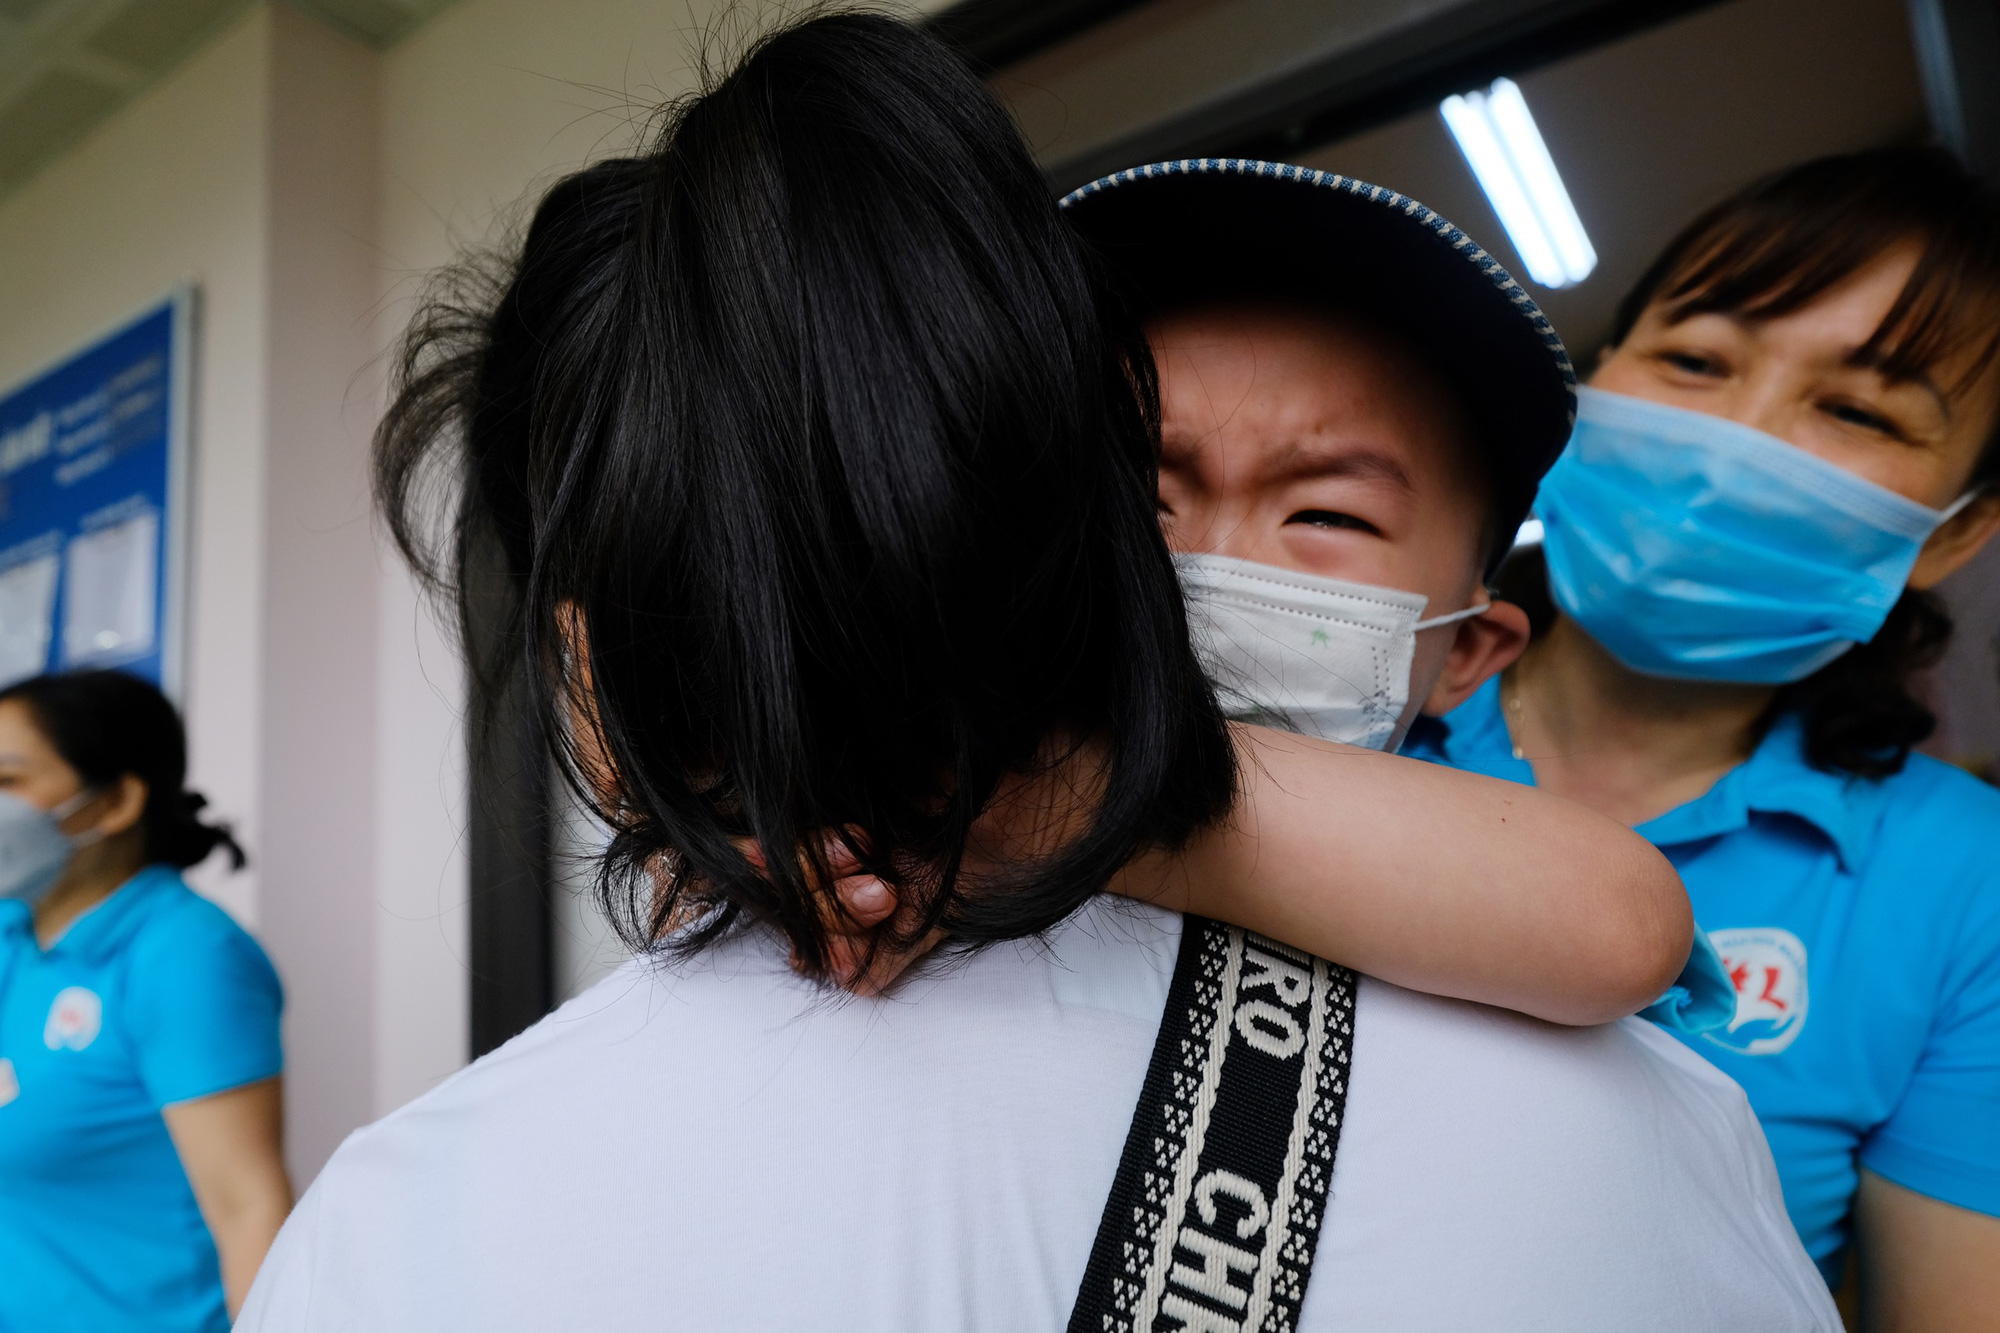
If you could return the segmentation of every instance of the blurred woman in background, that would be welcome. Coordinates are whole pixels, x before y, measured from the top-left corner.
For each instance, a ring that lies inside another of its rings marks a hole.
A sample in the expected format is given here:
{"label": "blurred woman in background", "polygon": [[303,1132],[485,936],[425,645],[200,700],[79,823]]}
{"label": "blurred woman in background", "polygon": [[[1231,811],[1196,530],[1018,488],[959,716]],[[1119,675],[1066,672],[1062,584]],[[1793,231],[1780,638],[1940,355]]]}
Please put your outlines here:
{"label": "blurred woman in background", "polygon": [[0,1201],[0,1329],[178,1332],[225,1330],[292,1202],[280,1147],[280,986],[263,950],[221,910],[186,887],[180,874],[221,847],[239,869],[245,859],[226,828],[201,822],[202,797],[185,789],[185,738],[179,716],[156,687],[122,672],[90,671],[36,677],[0,691]]}
{"label": "blurred woman in background", "polygon": [[1943,152],[1898,148],[1808,162],[1719,205],[1677,237],[1628,297],[1581,404],[1576,434],[1537,499],[1545,541],[1502,574],[1503,594],[1529,607],[1538,633],[1519,663],[1407,747],[1446,763],[1539,785],[1632,824],[1673,859],[1738,991],[1734,1022],[1687,1041],[1743,1084],[1767,1131],[1795,1226],[1830,1282],[1839,1278],[1853,1219],[1871,1327],[2000,1328],[2000,792],[1912,750],[1935,726],[1914,682],[1941,654],[1952,628],[1931,588],[1972,558],[2000,526],[2000,200]]}

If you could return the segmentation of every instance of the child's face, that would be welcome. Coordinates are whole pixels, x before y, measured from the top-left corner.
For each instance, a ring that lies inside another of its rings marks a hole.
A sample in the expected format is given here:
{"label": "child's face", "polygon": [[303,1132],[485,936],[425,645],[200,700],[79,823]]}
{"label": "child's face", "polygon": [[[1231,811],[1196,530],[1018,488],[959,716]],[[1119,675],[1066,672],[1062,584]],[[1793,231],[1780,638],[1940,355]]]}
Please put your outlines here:
{"label": "child's face", "polygon": [[[1147,330],[1159,371],[1162,413],[1159,513],[1169,545],[1178,552],[1219,554],[1307,573],[1424,594],[1427,617],[1482,603],[1484,498],[1462,461],[1469,425],[1443,382],[1410,353],[1378,334],[1320,314],[1279,307],[1226,305],[1193,309],[1159,319]],[[1446,712],[1517,655],[1528,637],[1525,615],[1504,603],[1486,616],[1419,633],[1410,694],[1426,713]]]}

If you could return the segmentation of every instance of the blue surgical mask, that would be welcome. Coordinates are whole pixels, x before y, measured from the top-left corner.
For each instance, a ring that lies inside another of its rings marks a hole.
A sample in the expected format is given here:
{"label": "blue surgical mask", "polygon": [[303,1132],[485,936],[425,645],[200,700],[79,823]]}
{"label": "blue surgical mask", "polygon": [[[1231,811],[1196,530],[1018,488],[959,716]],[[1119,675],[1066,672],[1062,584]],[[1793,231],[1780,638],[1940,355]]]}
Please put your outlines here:
{"label": "blue surgical mask", "polygon": [[73,839],[61,831],[59,822],[88,802],[92,794],[88,789],[47,811],[13,795],[0,792],[0,901],[17,900],[34,907],[56,883],[77,846],[96,840],[93,836]]}
{"label": "blue surgical mask", "polygon": [[1551,591],[1560,608],[1619,660],[1639,673],[1672,678],[1775,685],[1802,679],[1876,634],[1899,597],[1927,537],[1973,498],[1969,493],[1943,512],[1923,506],[1740,422],[1584,387],[1574,435],[1537,495]]}

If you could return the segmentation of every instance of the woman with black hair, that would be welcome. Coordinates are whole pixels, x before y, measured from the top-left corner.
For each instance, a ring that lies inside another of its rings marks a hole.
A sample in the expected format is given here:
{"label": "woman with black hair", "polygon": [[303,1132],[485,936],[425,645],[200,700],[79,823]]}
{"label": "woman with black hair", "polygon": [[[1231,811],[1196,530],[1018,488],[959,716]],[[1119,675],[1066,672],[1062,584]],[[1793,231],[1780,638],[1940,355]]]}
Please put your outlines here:
{"label": "woman with black hair", "polygon": [[221,910],[186,887],[180,873],[221,848],[240,869],[245,858],[226,827],[201,821],[202,797],[185,789],[185,733],[172,705],[154,686],[128,674],[99,670],[40,676],[0,689],[0,1200],[0,1328],[223,1333],[292,1203],[280,1146],[280,984],[261,948]]}
{"label": "woman with black hair", "polygon": [[1912,750],[1934,727],[1916,678],[1940,656],[1951,628],[1933,589],[2000,531],[2000,199],[1940,150],[1892,149],[1812,161],[1752,187],[1691,223],[1631,291],[1582,403],[1576,433],[1537,499],[1545,539],[1502,574],[1503,593],[1529,607],[1538,633],[1521,661],[1409,747],[1457,766],[1541,785],[1635,826],[1674,860],[1738,990],[1735,1020],[1687,1041],[1744,1086],[1768,1133],[1795,1226],[1832,1282],[1854,1237],[1870,1316],[1897,1328],[2000,1328],[2000,837],[2000,793]]}
{"label": "woman with black hair", "polygon": [[[378,493],[404,552],[453,599],[489,687],[517,671],[571,781],[613,832],[597,887],[641,957],[460,1075],[342,1145],[285,1227],[244,1310],[245,1329],[1030,1329],[1066,1322],[1105,1202],[1175,975],[1201,987],[1177,911],[1102,895],[1114,883],[1199,914],[1220,890],[1256,881],[1264,914],[1244,923],[1420,986],[1595,1024],[1652,1001],[1689,956],[1684,896],[1642,839],[1579,806],[1416,761],[1225,723],[1191,646],[1180,586],[1156,517],[1157,395],[1143,332],[1105,293],[1005,111],[954,53],[904,22],[848,13],[792,23],[670,111],[654,145],[555,183],[497,282],[444,288],[412,324],[376,449]],[[1807,1329],[1825,1295],[1785,1226],[1753,1122],[1727,1082],[1640,1023],[1570,1029],[1397,990],[1409,1028],[1376,1022],[1368,984],[1353,1009],[1385,1036],[1349,1107],[1378,1098],[1347,1181],[1353,1244],[1336,1245],[1331,1293],[1297,1327],[1332,1328],[1362,1298],[1437,1327],[1547,1328],[1550,1304],[1633,1307],[1637,1328],[1678,1329],[1677,1313],[1729,1302],[1721,1327]],[[1302,1298],[1300,1255],[1278,1241],[1317,1228],[1301,1194],[1264,1195],[1187,1155],[1185,1192],[1235,1239],[1196,1238],[1207,1298],[1247,1308],[1246,1244],[1271,1254],[1259,1303]],[[1246,1031],[1266,1059],[1308,1058],[1299,964],[1272,955],[1201,976],[1245,992],[1198,1048]],[[1346,1062],[1330,1062],[1314,1119],[1262,1098],[1268,1156],[1327,1183]],[[939,936],[946,961],[875,999],[824,987]],[[1446,1211],[1479,1220],[1464,1280],[1415,1291]],[[1622,1260],[1640,1232],[1701,1275]],[[850,905],[835,879],[893,888],[900,911]],[[1571,1238],[1607,1258],[1552,1295]],[[1665,1222],[1595,1162],[1628,1160]],[[1314,1001],[1311,1032],[1352,1032],[1340,1005]],[[1494,1322],[1496,1265],[1516,1308]]]}

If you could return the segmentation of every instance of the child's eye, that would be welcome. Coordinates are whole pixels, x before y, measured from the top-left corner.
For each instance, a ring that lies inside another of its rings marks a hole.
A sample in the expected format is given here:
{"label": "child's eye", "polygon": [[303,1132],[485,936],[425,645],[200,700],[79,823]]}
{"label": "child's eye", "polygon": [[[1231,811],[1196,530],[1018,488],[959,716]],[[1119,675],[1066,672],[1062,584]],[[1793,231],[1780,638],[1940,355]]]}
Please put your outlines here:
{"label": "child's eye", "polygon": [[1674,369],[1687,374],[1706,377],[1718,376],[1723,373],[1723,368],[1716,359],[1701,353],[1675,350],[1668,350],[1659,354],[1659,359]]}
{"label": "child's eye", "polygon": [[1378,536],[1382,533],[1375,525],[1348,513],[1316,509],[1309,509],[1296,512],[1287,519],[1287,524],[1299,524],[1326,529],[1342,529],[1359,531]]}

